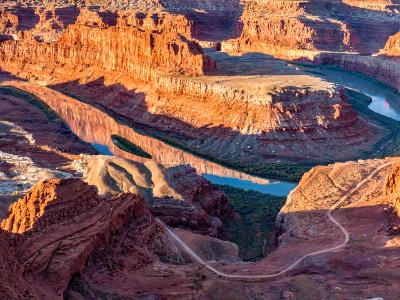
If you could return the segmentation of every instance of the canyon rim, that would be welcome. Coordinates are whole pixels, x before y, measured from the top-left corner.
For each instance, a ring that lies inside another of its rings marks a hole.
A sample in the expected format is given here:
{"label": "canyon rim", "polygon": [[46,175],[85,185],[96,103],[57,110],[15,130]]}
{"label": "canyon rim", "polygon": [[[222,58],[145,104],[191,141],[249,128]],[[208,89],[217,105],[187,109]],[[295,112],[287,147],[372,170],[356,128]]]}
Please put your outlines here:
{"label": "canyon rim", "polygon": [[395,0],[116,0],[20,0],[0,2],[0,299],[68,299],[72,300],[181,299],[311,299],[400,299],[400,2]]}

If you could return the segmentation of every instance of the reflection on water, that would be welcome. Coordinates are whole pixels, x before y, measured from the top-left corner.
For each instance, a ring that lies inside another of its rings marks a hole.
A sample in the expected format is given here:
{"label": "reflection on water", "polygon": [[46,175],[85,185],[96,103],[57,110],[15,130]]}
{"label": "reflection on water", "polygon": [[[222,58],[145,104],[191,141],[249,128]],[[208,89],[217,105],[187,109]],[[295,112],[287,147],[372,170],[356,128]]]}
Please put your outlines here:
{"label": "reflection on water", "polygon": [[260,192],[266,194],[270,194],[278,196],[287,196],[291,190],[295,188],[296,184],[286,183],[281,182],[277,181],[269,184],[259,184],[255,183],[245,180],[241,180],[236,178],[224,177],[208,174],[204,174],[203,176],[210,181],[216,184],[223,185],[227,185],[232,186],[246,190],[252,190]]}
{"label": "reflection on water", "polygon": [[400,95],[396,92],[382,84],[356,74],[338,70],[334,70],[322,67],[312,68],[304,67],[304,70],[316,71],[321,74],[322,77],[328,80],[360,92],[372,98],[372,102],[369,106],[370,109],[378,113],[396,120],[400,120]]}
{"label": "reflection on water", "polygon": [[106,145],[96,144],[98,143],[91,143],[91,144],[98,152],[99,153],[105,155],[113,155],[113,154],[110,150]]}
{"label": "reflection on water", "polygon": [[[215,177],[208,177],[211,182],[216,183],[220,183],[224,180],[223,184],[227,184],[236,187],[257,190],[261,192],[271,191],[272,194],[287,195],[295,185],[291,183],[273,181],[252,176],[224,167],[220,165],[200,158],[176,148],[170,146],[158,140],[151,137],[139,134],[129,127],[117,122],[111,117],[99,110],[95,108],[71,98],[59,94],[59,97],[43,97],[42,100],[46,102],[69,126],[74,133],[83,140],[93,145],[100,153],[122,157],[142,162],[148,159],[124,151],[115,146],[111,138],[112,135],[118,135],[130,141],[151,155],[153,159],[165,165],[189,164],[195,168],[199,174],[206,174],[215,175]],[[271,185],[271,190],[266,187]]]}

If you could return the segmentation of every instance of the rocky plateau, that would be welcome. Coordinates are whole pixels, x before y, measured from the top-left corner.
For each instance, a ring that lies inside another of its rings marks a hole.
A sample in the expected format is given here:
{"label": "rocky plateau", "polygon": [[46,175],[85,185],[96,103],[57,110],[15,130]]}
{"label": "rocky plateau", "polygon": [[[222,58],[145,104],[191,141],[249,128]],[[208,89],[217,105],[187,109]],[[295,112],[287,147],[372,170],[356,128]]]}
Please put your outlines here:
{"label": "rocky plateau", "polygon": [[[173,140],[182,146],[223,162],[255,165],[275,162],[290,163],[296,162],[311,163],[332,161],[332,157],[343,160],[353,158],[372,150],[374,146],[385,134],[385,130],[367,122],[351,108],[342,89],[331,83],[301,72],[283,62],[266,57],[256,76],[247,72],[246,62],[237,61],[232,57],[222,58],[213,52],[206,54],[196,38],[196,22],[184,15],[165,13],[110,12],[82,9],[75,22],[68,26],[55,42],[46,42],[31,30],[19,31],[17,40],[4,41],[0,45],[0,60],[4,70],[18,77],[42,85],[46,85],[92,104],[114,115],[134,123],[164,139]],[[346,147],[346,151],[339,150],[339,146]]]}
{"label": "rocky plateau", "polygon": [[[397,95],[400,90],[400,2],[396,0],[226,0],[182,0],[19,0],[0,2],[0,299],[135,300],[193,299],[206,300],[301,299],[400,300],[400,155],[398,149],[399,121],[375,111],[370,106],[379,96],[346,86],[324,77],[318,68],[348,72]],[[272,196],[234,187],[237,181],[253,187],[289,184],[270,179],[298,180],[295,188],[281,201],[277,210],[266,213],[265,205],[251,208],[250,198],[258,203]],[[241,249],[227,233],[235,222],[246,227],[240,229],[260,240],[263,255],[243,261]],[[264,224],[266,218],[272,223],[270,232],[260,225],[254,234],[245,222]],[[386,109],[396,109],[395,99],[382,99]],[[211,183],[209,175],[223,178],[224,186]],[[237,221],[247,213],[250,218]]]}

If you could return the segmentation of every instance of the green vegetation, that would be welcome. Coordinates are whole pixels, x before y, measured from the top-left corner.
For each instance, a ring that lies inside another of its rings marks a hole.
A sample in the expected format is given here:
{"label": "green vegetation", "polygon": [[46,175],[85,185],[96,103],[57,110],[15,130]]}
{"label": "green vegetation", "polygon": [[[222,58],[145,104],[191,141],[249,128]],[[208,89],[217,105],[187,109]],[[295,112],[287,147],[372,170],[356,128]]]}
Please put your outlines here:
{"label": "green vegetation", "polygon": [[116,135],[112,135],[112,140],[115,145],[119,148],[125,151],[133,154],[138,156],[150,159],[152,158],[152,156],[138,146],[134,144],[128,140],[120,136]]}
{"label": "green vegetation", "polygon": [[[45,115],[49,122],[56,122],[63,127],[70,131],[68,124],[54,111],[52,109],[49,105],[41,100],[41,99],[30,93],[15,87],[9,86],[0,86],[0,95],[11,96],[23,100],[27,103],[41,110]],[[76,140],[85,145],[93,149],[93,153],[97,153],[97,150],[88,143],[82,140],[73,133],[70,134],[75,136]]]}
{"label": "green vegetation", "polygon": [[[346,88],[345,93],[348,98],[351,105],[357,112],[365,118],[374,122],[382,128],[386,129],[387,133],[381,140],[374,145],[374,149],[363,153],[360,158],[366,159],[371,158],[380,158],[390,156],[396,156],[400,155],[400,122],[370,110],[368,106],[371,104],[372,100],[370,97],[360,92]],[[307,72],[308,73],[323,77],[325,76],[324,70],[329,70],[349,73],[362,79],[367,80],[372,84],[386,90],[388,90],[394,94],[400,96],[399,92],[395,89],[375,79],[362,74],[350,71],[345,71],[336,65],[325,65],[322,67],[307,63],[294,63],[298,66],[305,67]]]}
{"label": "green vegetation", "polygon": [[277,215],[287,198],[265,194],[255,191],[247,191],[229,186],[225,185],[217,185],[220,189],[224,191],[228,198],[229,205],[234,211],[240,215],[240,219],[236,219],[231,221],[224,226],[225,235],[227,239],[237,244],[240,250],[239,254],[243,260],[256,260],[263,257],[266,245],[268,241],[271,237]]}
{"label": "green vegetation", "polygon": [[34,106],[43,111],[49,121],[53,122],[56,121],[62,121],[59,117],[57,113],[52,110],[47,104],[34,95],[17,88],[9,86],[1,86],[0,89],[0,94],[8,96],[12,96],[23,100],[33,106]]}
{"label": "green vegetation", "polygon": [[129,126],[137,133],[157,139],[168,145],[192,154],[199,157],[248,174],[265,178],[293,182],[297,182],[301,179],[302,175],[316,165],[314,164],[287,164],[265,163],[242,163],[235,161],[219,159],[207,153],[205,153],[196,148],[187,145],[182,141],[175,137],[168,136],[164,133],[158,130],[133,121],[122,115],[111,110],[100,104],[89,101],[69,91],[63,90],[58,90],[58,91],[68,96],[87,104],[94,106],[110,116],[120,123]]}
{"label": "green vegetation", "polygon": [[393,156],[400,155],[400,122],[392,119],[370,110],[368,106],[371,102],[371,98],[359,92],[349,89],[345,89],[346,96],[347,96],[352,107],[365,117],[375,122],[379,125],[387,130],[388,134],[375,144],[373,151],[365,152],[363,156],[364,158],[379,157]]}

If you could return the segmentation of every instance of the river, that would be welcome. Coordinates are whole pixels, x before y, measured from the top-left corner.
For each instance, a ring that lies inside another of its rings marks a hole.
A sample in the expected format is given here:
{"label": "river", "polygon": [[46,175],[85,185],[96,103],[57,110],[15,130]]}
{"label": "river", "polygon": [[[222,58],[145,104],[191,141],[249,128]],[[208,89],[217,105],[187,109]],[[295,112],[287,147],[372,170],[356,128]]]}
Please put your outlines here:
{"label": "river", "polygon": [[[243,173],[206,160],[184,151],[171,146],[157,139],[138,133],[132,128],[119,122],[110,116],[98,109],[74,99],[61,100],[54,97],[48,100],[49,106],[61,116],[66,122],[74,133],[83,140],[93,145],[99,153],[143,161],[147,160],[124,151],[114,145],[111,136],[118,135],[140,147],[152,156],[154,160],[165,165],[187,164],[195,168],[197,172],[215,184],[226,185],[247,190],[254,190],[266,194],[281,196],[287,196],[297,184],[293,183],[265,179]],[[312,73],[325,79],[346,87],[354,89],[371,97],[372,102],[369,108],[379,113],[400,121],[400,95],[379,83],[352,73],[321,67],[296,67],[303,71]]]}
{"label": "river", "polygon": [[368,106],[371,110],[400,122],[400,94],[397,92],[381,83],[358,74],[354,73],[322,66],[314,67],[305,67],[301,66],[299,68],[306,72],[309,71],[312,75],[321,77],[327,80],[362,93],[372,98],[372,103]]}
{"label": "river", "polygon": [[107,155],[113,155],[143,162],[147,158],[140,157],[120,149],[112,142],[112,135],[117,135],[126,139],[138,146],[151,155],[154,160],[164,165],[189,165],[196,169],[198,174],[203,176],[215,184],[223,184],[246,190],[253,190],[268,194],[279,196],[286,196],[297,185],[294,183],[271,180],[249,175],[245,173],[230,169],[218,164],[198,157],[192,154],[171,146],[159,140],[149,136],[140,134],[132,128],[119,122],[99,109],[71,98],[67,100],[61,98],[67,97],[57,93],[58,97],[46,97],[46,103],[67,123],[70,128],[80,139],[91,144],[99,153]]}

